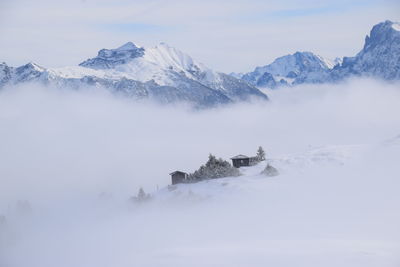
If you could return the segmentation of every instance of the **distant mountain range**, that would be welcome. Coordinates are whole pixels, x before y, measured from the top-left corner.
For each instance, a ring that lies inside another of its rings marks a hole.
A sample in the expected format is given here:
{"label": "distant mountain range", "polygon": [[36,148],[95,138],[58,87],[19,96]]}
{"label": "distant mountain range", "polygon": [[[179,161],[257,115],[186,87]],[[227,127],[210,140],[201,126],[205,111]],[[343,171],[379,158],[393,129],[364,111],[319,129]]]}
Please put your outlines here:
{"label": "distant mountain range", "polygon": [[307,83],[332,83],[349,77],[358,76],[376,77],[387,80],[400,80],[400,24],[389,21],[374,26],[370,34],[366,39],[364,47],[355,57],[347,57],[333,61],[327,60],[310,52],[299,52],[278,58],[269,65],[258,67],[253,71],[245,74],[234,74],[229,75],[212,70],[180,51],[163,43],[151,48],[138,47],[130,41],[117,49],[103,49],[99,51],[96,57],[88,59],[77,66],[58,68],[45,68],[34,63],[30,63],[16,68],[8,66],[5,62],[0,64],[0,88],[6,85],[13,85],[30,82],[35,82],[47,85],[77,89],[90,86],[106,88],[112,92],[135,99],[150,99],[162,103],[187,102],[199,107],[207,107],[253,99],[268,100],[267,96],[256,87],[277,88],[281,86],[290,86]]}
{"label": "distant mountain range", "polygon": [[249,100],[253,98],[267,101],[268,97],[254,86],[246,82],[223,73],[216,72],[197,62],[189,56],[174,48],[162,43],[152,48],[139,47],[129,42],[118,48],[114,49],[103,49],[99,51],[97,56],[83,62],[77,66],[58,68],[44,68],[32,62],[17,68],[9,67],[3,62],[0,66],[0,85],[11,84],[17,84],[29,82],[37,82],[58,87],[69,87],[77,89],[89,86],[105,88],[117,94],[121,94],[136,99],[149,99],[163,103],[186,102],[202,107],[206,107],[235,102]]}
{"label": "distant mountain range", "polygon": [[233,73],[230,75],[244,80],[258,87],[275,88],[282,86],[294,85],[308,83],[330,83],[339,81],[349,77],[372,77],[387,80],[400,80],[400,24],[389,21],[385,21],[374,26],[371,31],[369,36],[366,36],[364,47],[356,56],[350,57],[338,58],[332,61],[323,58],[310,52],[298,52],[278,58],[270,64],[260,67],[256,67],[254,71],[243,74],[237,74]]}

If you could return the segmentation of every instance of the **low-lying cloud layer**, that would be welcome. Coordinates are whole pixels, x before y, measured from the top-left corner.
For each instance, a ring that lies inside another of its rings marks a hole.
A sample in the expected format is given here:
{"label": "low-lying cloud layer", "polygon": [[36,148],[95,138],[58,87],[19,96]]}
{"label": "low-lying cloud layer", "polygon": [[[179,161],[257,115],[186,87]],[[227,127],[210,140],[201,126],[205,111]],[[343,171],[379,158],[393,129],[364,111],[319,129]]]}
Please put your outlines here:
{"label": "low-lying cloud layer", "polygon": [[[368,266],[395,266],[393,242],[399,241],[398,233],[393,233],[393,225],[400,220],[393,210],[399,199],[394,197],[395,177],[399,172],[393,158],[399,154],[397,145],[385,152],[369,149],[364,158],[340,169],[337,165],[307,170],[292,168],[290,174],[269,184],[265,181],[238,183],[227,199],[219,201],[215,196],[201,204],[188,202],[184,205],[153,204],[147,208],[127,208],[127,199],[142,186],[147,193],[170,184],[169,173],[177,169],[193,171],[212,153],[226,159],[239,153],[253,155],[260,144],[266,149],[268,158],[279,159],[288,154],[302,153],[313,147],[332,145],[382,145],[387,140],[400,134],[400,92],[397,84],[385,84],[371,80],[357,80],[339,85],[301,86],[268,92],[271,102],[264,104],[239,104],[211,110],[195,111],[184,108],[134,102],[97,91],[61,91],[32,85],[0,91],[0,214],[6,214],[9,231],[0,232],[9,237],[0,239],[6,255],[0,252],[0,266],[3,261],[8,266],[120,266],[201,265],[200,258],[206,266],[263,266],[268,263],[284,266],[293,262],[285,260],[285,251],[307,266],[348,266],[362,258]],[[13,209],[18,200],[29,200],[33,215],[31,219],[19,218]],[[102,191],[112,195],[113,201],[99,204],[97,198]],[[323,259],[330,253],[339,260],[334,265]],[[377,202],[367,201],[371,192],[377,193]],[[357,256],[371,251],[375,253],[372,257]],[[373,224],[387,227],[382,233]],[[378,175],[382,167],[382,178]]]}

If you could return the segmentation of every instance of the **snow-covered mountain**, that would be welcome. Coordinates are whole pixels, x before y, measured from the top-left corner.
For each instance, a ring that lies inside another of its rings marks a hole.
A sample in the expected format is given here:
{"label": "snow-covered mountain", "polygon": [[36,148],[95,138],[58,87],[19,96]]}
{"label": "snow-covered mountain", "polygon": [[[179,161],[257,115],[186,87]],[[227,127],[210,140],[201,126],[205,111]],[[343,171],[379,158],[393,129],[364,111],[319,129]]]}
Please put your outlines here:
{"label": "snow-covered mountain", "polygon": [[274,88],[280,85],[289,85],[307,82],[312,82],[316,79],[320,80],[320,77],[325,77],[329,71],[334,66],[334,62],[323,58],[310,52],[297,52],[293,54],[280,57],[275,60],[270,64],[260,67],[256,67],[254,71],[244,74],[241,78],[257,86],[264,87]]}
{"label": "snow-covered mountain", "polygon": [[371,31],[369,36],[367,35],[365,39],[365,43],[363,49],[354,57],[345,57],[342,64],[334,68],[331,73],[331,77],[333,80],[342,79],[353,75],[360,76],[368,76],[375,77],[387,80],[396,80],[400,79],[400,24],[389,21],[385,21],[374,26]]}
{"label": "snow-covered mountain", "polygon": [[0,81],[3,85],[7,83],[16,84],[33,81],[65,87],[79,88],[87,85],[106,88],[114,92],[138,99],[152,99],[164,103],[183,101],[191,103],[197,106],[212,106],[239,101],[244,101],[256,98],[267,100],[267,96],[253,86],[244,81],[219,72],[215,72],[182,52],[163,43],[151,48],[139,47],[129,42],[118,48],[114,49],[103,49],[99,51],[97,56],[87,60],[76,66],[47,69],[36,64],[30,63],[17,68],[8,67],[5,63],[0,66],[1,75]]}
{"label": "snow-covered mountain", "polygon": [[356,56],[352,57],[337,58],[334,60],[328,60],[322,57],[309,52],[297,52],[291,55],[280,57],[270,64],[260,67],[256,67],[254,71],[243,74],[232,74],[232,76],[243,79],[256,86],[261,87],[274,88],[284,85],[293,85],[307,83],[328,83],[339,81],[349,77],[356,76],[373,77],[386,80],[395,80],[400,79],[400,24],[389,21],[385,21],[374,26],[371,31],[369,36],[366,36],[364,47]]}

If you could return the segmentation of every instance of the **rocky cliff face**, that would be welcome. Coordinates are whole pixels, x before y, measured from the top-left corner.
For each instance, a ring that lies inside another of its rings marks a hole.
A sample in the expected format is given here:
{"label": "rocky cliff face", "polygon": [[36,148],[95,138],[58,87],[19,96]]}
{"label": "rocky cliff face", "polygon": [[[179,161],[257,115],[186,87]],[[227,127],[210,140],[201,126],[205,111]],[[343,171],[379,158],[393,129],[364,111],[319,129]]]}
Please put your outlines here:
{"label": "rocky cliff face", "polygon": [[400,24],[389,21],[385,21],[374,26],[371,31],[369,36],[367,35],[365,39],[365,43],[363,49],[354,57],[345,57],[342,64],[334,68],[331,73],[331,78],[334,80],[342,79],[353,75],[360,76],[369,76],[389,80],[395,80],[400,79]]}
{"label": "rocky cliff face", "polygon": [[131,42],[129,42],[124,45],[116,49],[103,49],[99,51],[97,57],[87,60],[78,65],[95,69],[111,69],[119,65],[126,64],[131,60],[135,58],[142,57],[144,54],[144,49],[138,47]]}

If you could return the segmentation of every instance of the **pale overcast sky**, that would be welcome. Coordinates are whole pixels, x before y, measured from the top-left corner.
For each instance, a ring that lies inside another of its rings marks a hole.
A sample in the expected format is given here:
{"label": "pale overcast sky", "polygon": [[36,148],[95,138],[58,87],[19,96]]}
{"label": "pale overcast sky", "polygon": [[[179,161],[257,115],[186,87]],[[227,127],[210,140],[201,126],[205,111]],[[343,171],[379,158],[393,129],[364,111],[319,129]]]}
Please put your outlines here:
{"label": "pale overcast sky", "polygon": [[277,57],[297,51],[311,51],[329,58],[352,56],[362,48],[365,36],[373,25],[386,19],[400,21],[400,5],[398,0],[333,0],[306,0],[302,1],[288,0],[197,0],[68,0],[64,1],[50,0],[0,0],[0,60],[14,66],[21,65],[31,61],[47,67],[59,67],[69,65],[76,65],[87,58],[95,56],[99,49],[117,47],[129,41],[141,46],[153,46],[163,41],[187,53],[208,66],[217,70],[227,72],[251,71],[255,66],[268,64]]}

